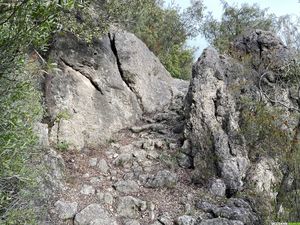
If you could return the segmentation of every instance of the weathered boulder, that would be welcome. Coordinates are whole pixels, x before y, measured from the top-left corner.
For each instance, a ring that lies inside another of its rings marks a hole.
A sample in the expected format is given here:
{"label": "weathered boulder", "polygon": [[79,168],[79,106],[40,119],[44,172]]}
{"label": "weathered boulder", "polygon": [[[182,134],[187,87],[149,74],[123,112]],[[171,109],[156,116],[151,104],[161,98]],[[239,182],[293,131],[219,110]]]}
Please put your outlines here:
{"label": "weathered boulder", "polygon": [[126,196],[124,197],[120,197],[119,200],[117,208],[117,211],[120,216],[127,218],[135,219],[139,217],[141,212],[146,210],[147,209],[147,205],[146,202],[139,199],[135,198],[131,196]]}
{"label": "weathered boulder", "polygon": [[280,183],[282,180],[283,176],[278,163],[277,161],[271,158],[262,158],[256,163],[252,165],[247,174],[246,181],[247,179],[247,188],[253,190],[257,193],[261,195],[265,195],[268,199],[275,200],[278,193],[278,191],[275,187],[279,187]]}
{"label": "weathered boulder", "polygon": [[257,216],[255,211],[249,203],[242,199],[235,198],[231,198],[225,203],[227,204],[218,205],[203,201],[200,201],[197,205],[197,207],[205,212],[210,213],[215,217],[225,218],[232,221],[239,221],[241,225],[242,224],[249,225],[260,224],[259,218]]}
{"label": "weathered boulder", "polygon": [[72,219],[75,215],[77,211],[77,209],[78,203],[74,202],[67,202],[59,200],[59,201],[56,202],[54,206],[59,218],[64,220],[68,219]]}
{"label": "weathered boulder", "polygon": [[60,70],[48,75],[45,82],[45,92],[47,109],[50,117],[49,122],[52,126],[50,133],[52,143],[67,143],[69,147],[80,149],[84,147],[96,146],[105,140],[109,138],[112,133],[137,121],[141,114],[141,110],[135,95],[129,88],[123,80],[118,69],[116,58],[111,49],[110,39],[107,37],[95,42],[90,46],[83,42],[78,41],[73,35],[66,34],[56,38],[51,50],[51,57],[59,63]]}
{"label": "weathered boulder", "polygon": [[131,90],[135,93],[142,108],[145,112],[149,113],[164,109],[170,104],[173,97],[173,91],[179,90],[175,86],[179,84],[173,79],[164,67],[159,61],[159,60],[152,52],[148,50],[147,46],[133,34],[117,29],[112,29],[110,32],[110,38],[113,48],[118,60],[119,69],[123,79]]}
{"label": "weathered boulder", "polygon": [[80,213],[76,214],[74,221],[74,224],[77,225],[92,225],[90,224],[97,225],[115,225],[117,224],[115,220],[110,216],[108,212],[103,209],[101,205],[95,204],[91,204],[82,210]]}
{"label": "weathered boulder", "polygon": [[[260,178],[254,178],[244,179],[251,165],[250,160],[253,161],[253,157],[249,154],[245,139],[241,131],[241,112],[244,102],[248,100],[263,101],[268,107],[272,107],[274,103],[273,99],[285,105],[283,116],[293,128],[296,123],[286,107],[294,107],[290,94],[289,88],[278,88],[275,77],[279,77],[283,66],[293,58],[294,54],[292,50],[286,47],[278,37],[270,32],[259,30],[253,30],[247,32],[233,42],[231,56],[220,55],[215,49],[211,48],[206,49],[193,67],[193,75],[186,99],[186,113],[187,123],[185,127],[185,134],[190,147],[189,153],[193,158],[193,167],[195,168],[193,179],[195,183],[201,183],[205,184],[210,177],[218,177],[223,179],[226,185],[226,193],[228,197],[232,196],[236,191],[240,190],[246,181],[251,183],[251,180]],[[259,168],[268,166],[260,164]],[[252,170],[256,166],[251,166]],[[279,183],[274,180],[273,183]]]}
{"label": "weathered boulder", "polygon": [[163,170],[154,175],[150,175],[149,178],[148,176],[144,185],[145,187],[154,188],[162,188],[164,187],[169,188],[173,188],[176,186],[178,179],[176,174],[167,170]]}
{"label": "weathered boulder", "polygon": [[154,55],[135,35],[121,30],[113,29],[100,40],[95,40],[90,44],[78,40],[70,34],[64,34],[56,37],[51,47],[50,58],[60,66],[47,75],[44,83],[46,105],[48,113],[49,134],[51,143],[63,148],[81,149],[85,147],[96,147],[109,139],[114,132],[134,124],[141,118],[142,113],[150,113],[162,110],[170,106],[172,102],[179,95],[183,96],[188,82],[173,79]]}
{"label": "weathered boulder", "polygon": [[219,55],[217,51],[212,48],[207,48],[194,66],[193,71],[193,76],[187,97],[186,112],[187,122],[185,130],[186,137],[190,142],[192,153],[194,157],[194,182],[199,183],[206,183],[209,178],[216,176],[221,176],[226,184],[229,193],[233,192],[239,189],[243,184],[242,180],[249,166],[249,161],[243,137],[239,133],[239,114],[234,96],[239,94],[234,92],[230,88],[247,78],[240,76],[240,72],[243,72],[243,67],[229,58]]}

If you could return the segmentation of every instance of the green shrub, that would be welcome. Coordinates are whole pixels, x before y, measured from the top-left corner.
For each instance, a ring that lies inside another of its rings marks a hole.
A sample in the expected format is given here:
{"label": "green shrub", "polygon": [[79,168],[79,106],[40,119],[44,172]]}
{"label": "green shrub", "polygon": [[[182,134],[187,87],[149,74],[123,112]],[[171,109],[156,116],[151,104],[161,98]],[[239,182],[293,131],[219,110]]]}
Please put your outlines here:
{"label": "green shrub", "polygon": [[69,143],[65,141],[60,141],[57,145],[57,149],[60,151],[66,151],[69,147]]}
{"label": "green shrub", "polygon": [[246,143],[249,148],[249,155],[251,159],[255,161],[261,157],[266,156],[281,156],[283,157],[289,150],[291,146],[291,138],[292,134],[289,133],[288,129],[284,130],[283,127],[287,128],[289,122],[282,117],[283,111],[278,108],[267,107],[264,103],[260,102],[252,101],[248,99],[244,99],[242,103],[242,107],[240,125],[242,134],[243,134],[246,140]]}
{"label": "green shrub", "polygon": [[40,102],[41,98],[34,86],[26,74],[18,74],[13,83],[4,77],[0,78],[0,92],[2,93],[0,96],[0,155],[0,215],[5,224],[18,224],[12,221],[25,221],[19,224],[31,224],[26,219],[32,220],[30,216],[25,219],[23,212],[28,211],[29,203],[24,208],[24,196],[21,194],[23,189],[28,189],[33,185],[35,177],[32,170],[29,165],[32,157],[39,157],[39,153],[35,146],[37,139],[33,129],[35,123],[41,119],[42,109]]}

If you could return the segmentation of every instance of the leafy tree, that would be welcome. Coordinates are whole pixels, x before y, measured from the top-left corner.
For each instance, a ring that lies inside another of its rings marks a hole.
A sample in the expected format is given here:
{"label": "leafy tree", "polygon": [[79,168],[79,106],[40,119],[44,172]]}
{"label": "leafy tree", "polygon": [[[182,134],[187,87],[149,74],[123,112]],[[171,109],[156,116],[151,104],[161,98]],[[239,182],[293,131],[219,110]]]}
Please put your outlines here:
{"label": "leafy tree", "polygon": [[206,15],[202,27],[202,33],[209,43],[215,47],[222,52],[226,52],[230,48],[230,44],[233,40],[244,32],[251,29],[274,30],[274,22],[275,16],[273,15],[267,14],[267,9],[260,9],[257,4],[252,5],[246,4],[242,4],[240,7],[236,5],[229,5],[227,2],[222,0],[221,2],[223,6],[223,13],[221,21],[219,21],[213,17],[211,11]]}
{"label": "leafy tree", "polygon": [[29,203],[33,200],[31,195],[35,192],[28,191],[35,185],[36,178],[32,167],[32,160],[39,159],[40,153],[36,147],[36,137],[33,129],[36,122],[40,120],[42,115],[41,96],[35,86],[33,74],[40,74],[39,72],[42,68],[35,70],[30,67],[30,57],[28,57],[28,52],[34,52],[34,55],[46,66],[46,61],[42,58],[43,52],[47,50],[48,44],[54,34],[61,31],[72,32],[76,34],[81,38],[90,39],[101,27],[95,29],[87,23],[95,23],[94,18],[87,16],[84,17],[80,15],[90,8],[81,1],[71,0],[58,1],[54,0],[48,1],[24,0],[20,1],[7,1],[1,0],[0,5],[0,111],[0,224],[36,224],[35,218],[36,218],[35,212]]}
{"label": "leafy tree", "polygon": [[299,52],[300,52],[300,18],[297,16],[288,15],[284,15],[277,18],[275,26],[276,32],[279,35],[286,45],[295,49]]}

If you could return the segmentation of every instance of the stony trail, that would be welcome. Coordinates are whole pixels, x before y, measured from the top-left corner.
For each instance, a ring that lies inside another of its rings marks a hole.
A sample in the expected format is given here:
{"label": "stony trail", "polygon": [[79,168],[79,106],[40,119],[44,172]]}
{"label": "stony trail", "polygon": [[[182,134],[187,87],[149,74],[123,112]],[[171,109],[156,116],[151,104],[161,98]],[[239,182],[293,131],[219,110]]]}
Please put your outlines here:
{"label": "stony trail", "polygon": [[[70,151],[63,153],[66,168],[65,175],[67,177],[65,189],[57,198],[53,212],[58,214],[61,219],[68,219],[68,221],[57,220],[55,224],[89,224],[99,216],[96,209],[93,215],[93,210],[85,212],[92,204],[97,204],[110,219],[109,221],[116,221],[120,224],[171,224],[180,215],[191,214],[194,203],[195,197],[204,194],[204,190],[193,185],[190,179],[191,158],[181,150],[183,125],[182,98],[166,112],[159,113],[146,117],[138,124],[131,128],[122,130],[114,135],[101,149],[85,149],[81,152],[75,151]],[[107,224],[102,221],[93,224]],[[84,223],[82,218],[86,216]],[[69,205],[78,206],[73,208]]]}
{"label": "stony trail", "polygon": [[[269,219],[278,194],[273,187],[279,187],[284,180],[278,159],[266,156],[253,160],[245,135],[241,131],[242,106],[245,99],[261,99],[258,84],[259,74],[255,69],[250,69],[230,56],[222,55],[212,48],[206,49],[193,67],[193,75],[190,82],[172,78],[154,54],[134,35],[122,30],[112,30],[110,35],[90,45],[80,42],[70,35],[58,37],[52,48],[50,56],[58,61],[60,70],[46,76],[44,83],[45,100],[48,116],[39,126],[40,140],[42,146],[45,150],[45,165],[49,167],[41,190],[52,200],[46,204],[49,212],[40,224],[55,225],[242,225],[263,225],[264,217]],[[250,46],[254,58],[259,57],[261,62],[267,64],[269,55],[275,54],[274,59],[290,59],[289,51],[272,33],[261,31],[254,31],[236,42],[237,52],[243,56],[245,50]],[[283,94],[275,91],[275,95],[292,105],[288,89]],[[267,46],[259,52],[261,45]],[[66,144],[67,149],[59,148]],[[286,116],[290,115],[286,109]]]}

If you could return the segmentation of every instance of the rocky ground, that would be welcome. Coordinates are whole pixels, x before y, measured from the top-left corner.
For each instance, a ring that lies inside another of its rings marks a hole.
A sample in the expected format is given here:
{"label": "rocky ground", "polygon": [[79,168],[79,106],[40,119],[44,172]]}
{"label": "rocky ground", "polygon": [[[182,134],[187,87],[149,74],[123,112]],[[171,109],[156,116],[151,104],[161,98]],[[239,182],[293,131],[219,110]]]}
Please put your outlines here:
{"label": "rocky ground", "polygon": [[[81,151],[67,151],[62,154],[65,164],[65,173],[66,181],[64,190],[53,202],[51,210],[53,221],[49,222],[53,224],[100,225],[113,224],[136,225],[140,224],[163,225],[177,224],[182,225],[205,224],[235,224],[239,225],[244,223],[234,219],[242,219],[248,225],[247,220],[251,222],[256,219],[251,213],[251,207],[242,200],[234,200],[223,206],[214,205],[213,202],[226,202],[225,191],[225,184],[220,180],[216,179],[206,186],[210,189],[197,187],[191,182],[192,162],[191,157],[185,153],[186,149],[182,145],[183,118],[182,111],[182,104],[178,102],[170,110],[145,117],[143,121],[131,128],[122,130],[114,135],[107,144],[98,149],[85,149]],[[245,205],[246,209],[237,208],[236,204]],[[223,219],[219,218],[222,213]]]}

